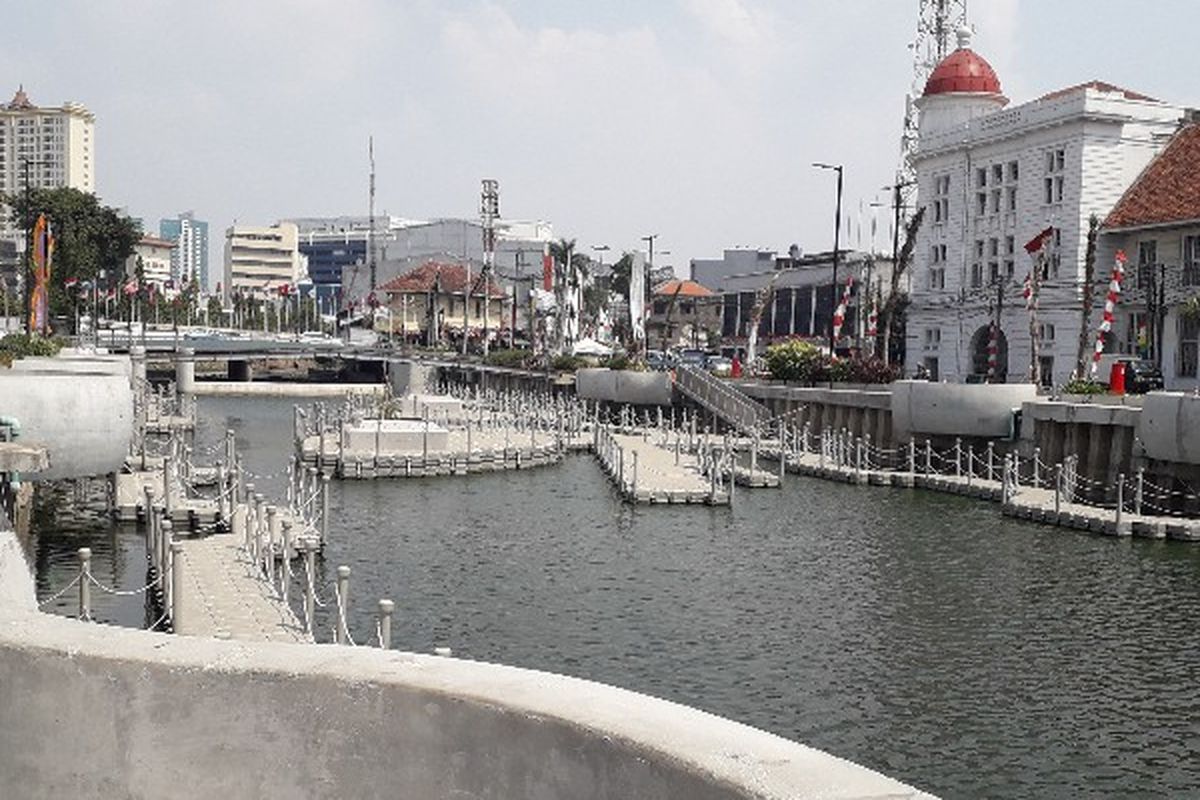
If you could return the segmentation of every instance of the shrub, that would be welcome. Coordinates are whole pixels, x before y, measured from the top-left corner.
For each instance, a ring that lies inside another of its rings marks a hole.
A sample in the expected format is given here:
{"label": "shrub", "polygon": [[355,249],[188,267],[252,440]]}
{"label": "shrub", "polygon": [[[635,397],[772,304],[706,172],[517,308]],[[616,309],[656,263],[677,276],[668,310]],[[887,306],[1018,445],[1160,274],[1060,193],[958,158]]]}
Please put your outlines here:
{"label": "shrub", "polygon": [[13,361],[26,357],[54,356],[62,349],[62,343],[59,339],[15,333],[0,338],[0,364],[9,367]]}
{"label": "shrub", "polygon": [[768,371],[774,379],[802,382],[810,384],[830,381],[869,384],[885,384],[896,380],[901,373],[898,367],[885,364],[882,359],[872,356],[849,359],[832,359],[818,347],[812,343],[796,339],[769,347],[765,359]]}
{"label": "shrub", "polygon": [[773,345],[768,348],[764,359],[769,373],[773,379],[789,381],[811,382],[825,379],[824,375],[827,371],[828,356],[816,346],[804,340],[796,339]]}
{"label": "shrub", "polygon": [[1107,391],[1107,386],[1089,379],[1078,379],[1067,382],[1062,388],[1062,392],[1068,394],[1074,394],[1087,395],[1102,394]]}
{"label": "shrub", "polygon": [[485,361],[490,365],[508,368],[521,368],[525,366],[530,355],[529,351],[516,349],[504,349],[490,352]]}
{"label": "shrub", "polygon": [[573,372],[588,365],[586,359],[578,356],[564,354],[557,356],[552,360],[551,365],[553,370],[565,372]]}

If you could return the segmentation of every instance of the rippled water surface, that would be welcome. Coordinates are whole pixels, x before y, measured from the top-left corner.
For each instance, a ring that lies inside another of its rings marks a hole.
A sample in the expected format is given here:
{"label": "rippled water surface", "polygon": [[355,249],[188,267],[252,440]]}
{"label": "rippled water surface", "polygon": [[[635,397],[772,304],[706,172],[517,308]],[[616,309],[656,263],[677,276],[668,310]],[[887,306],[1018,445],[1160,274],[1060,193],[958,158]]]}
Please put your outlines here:
{"label": "rippled water surface", "polygon": [[[1200,548],[1183,544],[1109,539],[1054,530],[1002,518],[993,504],[917,492],[847,486],[789,477],[782,491],[739,492],[736,510],[689,507],[630,508],[620,502],[589,457],[578,455],[558,467],[461,479],[334,482],[331,539],[321,570],[325,581],[338,563],[352,566],[353,633],[358,642],[373,639],[375,600],[389,596],[398,603],[393,637],[398,647],[422,651],[445,644],[458,655],[586,677],[672,699],[751,724],[870,766],[946,798],[1200,797]],[[281,400],[204,399],[199,443],[212,443],[231,427],[267,494],[282,495],[280,472],[290,449],[291,404]],[[105,545],[112,580],[145,578],[138,534],[94,521],[81,526]],[[72,575],[76,530],[36,537],[40,592],[45,598]],[[137,603],[115,603],[102,617],[143,625],[147,612]]]}

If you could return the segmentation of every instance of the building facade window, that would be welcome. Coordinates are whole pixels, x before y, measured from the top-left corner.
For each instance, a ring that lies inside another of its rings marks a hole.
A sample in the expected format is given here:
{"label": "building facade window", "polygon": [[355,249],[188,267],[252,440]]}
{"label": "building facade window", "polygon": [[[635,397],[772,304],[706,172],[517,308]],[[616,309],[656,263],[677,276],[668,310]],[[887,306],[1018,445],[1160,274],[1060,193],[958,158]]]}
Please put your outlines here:
{"label": "building facade window", "polygon": [[1146,240],[1138,243],[1137,282],[1137,288],[1150,288],[1153,278],[1152,271],[1157,262],[1157,240]]}
{"label": "building facade window", "polygon": [[924,340],[923,349],[927,351],[935,351],[939,349],[941,341],[941,333],[940,328],[926,328],[924,331]]}
{"label": "building facade window", "polygon": [[945,268],[947,249],[946,245],[942,244],[932,246],[928,285],[930,290],[941,290],[945,288]]}
{"label": "building facade window", "polygon": [[1195,286],[1200,285],[1200,236],[1185,236],[1183,240],[1182,265],[1182,281],[1185,286]]}
{"label": "building facade window", "polygon": [[1200,353],[1200,321],[1194,317],[1181,316],[1178,321],[1178,338],[1177,377],[1186,378],[1196,378],[1198,357]]}
{"label": "building facade window", "polygon": [[1065,150],[1060,148],[1046,152],[1046,174],[1044,178],[1044,204],[1049,205],[1063,202],[1065,158]]}
{"label": "building facade window", "polygon": [[948,221],[949,215],[950,175],[942,175],[935,178],[933,211],[935,223],[940,223]]}

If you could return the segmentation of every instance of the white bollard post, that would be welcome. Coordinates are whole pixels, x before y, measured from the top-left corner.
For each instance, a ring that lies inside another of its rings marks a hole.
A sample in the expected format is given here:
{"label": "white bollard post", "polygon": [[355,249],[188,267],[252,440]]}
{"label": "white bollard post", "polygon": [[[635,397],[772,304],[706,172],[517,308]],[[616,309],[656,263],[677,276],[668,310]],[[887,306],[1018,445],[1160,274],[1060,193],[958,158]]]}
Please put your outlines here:
{"label": "white bollard post", "polygon": [[1124,501],[1124,484],[1125,476],[1123,472],[1118,475],[1116,490],[1116,499],[1115,516],[1114,520],[1119,532],[1119,528],[1122,521],[1122,517]]}
{"label": "white bollard post", "polygon": [[183,566],[184,560],[182,555],[183,547],[182,543],[172,542],[170,546],[170,559],[171,563],[170,570],[171,577],[170,586],[170,598],[169,607],[171,611],[172,630],[177,633],[181,630],[183,619],[181,612],[183,587],[184,583],[183,576]]}
{"label": "white bollard post", "polygon": [[987,447],[986,460],[986,465],[987,481],[992,482],[994,475],[993,469],[994,451],[994,442],[989,440]]}
{"label": "white bollard post", "polygon": [[1137,471],[1134,504],[1134,513],[1141,516],[1142,510],[1144,483],[1144,467],[1138,467]]}
{"label": "white bollard post", "polygon": [[1035,447],[1034,450],[1032,466],[1033,484],[1034,488],[1040,488],[1040,448]]}
{"label": "white bollard post", "polygon": [[77,550],[80,565],[79,586],[79,618],[86,621],[91,621],[90,582],[90,563],[92,552],[90,548],[82,547]]}
{"label": "white bollard post", "polygon": [[1061,511],[1061,503],[1063,484],[1063,475],[1062,464],[1055,465],[1055,514],[1057,518]]}
{"label": "white bollard post", "polygon": [[304,614],[305,630],[307,634],[312,635],[313,631],[313,620],[315,612],[315,549],[311,541],[306,539],[303,544],[306,574],[305,598],[304,603]]}
{"label": "white bollard post", "polygon": [[349,636],[348,631],[348,595],[351,570],[349,566],[342,565],[337,567],[337,614],[336,643],[343,645],[348,643]]}
{"label": "white bollard post", "polygon": [[389,599],[380,599],[378,603],[379,611],[379,631],[380,645],[381,649],[390,649],[391,645],[391,634],[392,618],[394,611],[394,602]]}

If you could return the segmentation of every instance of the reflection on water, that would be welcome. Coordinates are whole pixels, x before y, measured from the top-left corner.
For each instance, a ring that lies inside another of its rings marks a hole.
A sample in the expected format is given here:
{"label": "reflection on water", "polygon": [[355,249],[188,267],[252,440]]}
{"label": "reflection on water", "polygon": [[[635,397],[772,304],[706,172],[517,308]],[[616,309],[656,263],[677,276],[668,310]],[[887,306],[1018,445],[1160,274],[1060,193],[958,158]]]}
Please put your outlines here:
{"label": "reflection on water", "polygon": [[[581,455],[555,468],[454,479],[333,483],[331,541],[320,567],[324,584],[339,563],[352,566],[353,636],[361,642],[373,640],[376,599],[396,600],[395,645],[422,652],[446,644],[458,655],[583,676],[669,698],[749,723],[862,763],[947,797],[1175,797],[1200,795],[1200,695],[1196,690],[1200,660],[1200,548],[1169,542],[1124,541],[1062,532],[1000,517],[995,506],[965,499],[789,478],[782,491],[739,492],[736,510],[689,507],[630,508],[622,504],[591,460]],[[203,399],[198,443],[214,446],[227,427],[235,431],[259,490],[282,497],[281,469],[290,447],[291,406],[287,401]],[[38,555],[39,591],[45,596],[71,577],[80,526],[108,544],[103,559],[114,581],[144,579],[144,552],[136,532],[113,530],[99,519],[53,535],[39,517]],[[144,609],[117,604],[102,613],[131,625],[144,621]],[[318,635],[327,640],[332,620],[324,617]]]}

